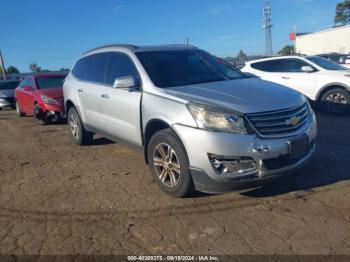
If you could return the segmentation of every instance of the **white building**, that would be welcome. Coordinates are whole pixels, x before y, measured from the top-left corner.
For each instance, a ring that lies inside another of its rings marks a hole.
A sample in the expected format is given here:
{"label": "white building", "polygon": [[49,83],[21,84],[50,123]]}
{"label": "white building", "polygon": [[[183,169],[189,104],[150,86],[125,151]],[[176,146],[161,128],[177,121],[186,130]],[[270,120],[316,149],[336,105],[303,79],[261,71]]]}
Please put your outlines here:
{"label": "white building", "polygon": [[308,34],[301,35],[296,37],[296,49],[297,53],[309,55],[313,55],[327,53],[335,53],[350,54],[350,25],[339,27],[325,30]]}

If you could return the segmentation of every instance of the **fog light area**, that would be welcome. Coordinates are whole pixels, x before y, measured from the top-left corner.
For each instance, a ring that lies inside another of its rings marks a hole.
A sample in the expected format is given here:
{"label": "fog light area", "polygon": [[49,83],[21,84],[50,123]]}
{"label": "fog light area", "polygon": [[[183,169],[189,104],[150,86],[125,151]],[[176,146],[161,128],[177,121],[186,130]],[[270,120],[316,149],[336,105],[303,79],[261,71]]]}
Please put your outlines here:
{"label": "fog light area", "polygon": [[248,175],[256,173],[258,171],[256,162],[253,158],[249,157],[239,157],[225,156],[208,153],[208,157],[210,162],[212,166],[218,174],[223,175],[228,175],[237,176]]}

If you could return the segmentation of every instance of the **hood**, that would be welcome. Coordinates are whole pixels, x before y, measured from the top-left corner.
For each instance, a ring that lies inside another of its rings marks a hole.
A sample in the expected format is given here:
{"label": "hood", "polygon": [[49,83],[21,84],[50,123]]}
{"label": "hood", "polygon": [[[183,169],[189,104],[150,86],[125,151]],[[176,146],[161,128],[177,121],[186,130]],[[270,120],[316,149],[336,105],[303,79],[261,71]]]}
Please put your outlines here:
{"label": "hood", "polygon": [[38,91],[41,95],[45,95],[46,96],[57,100],[62,99],[63,99],[63,89],[62,87],[58,87],[58,88],[39,89]]}
{"label": "hood", "polygon": [[249,79],[244,79],[191,85],[178,87],[165,88],[166,92],[172,95],[185,99],[189,101],[207,103],[223,107],[243,113],[253,113],[271,111],[285,109],[297,106],[303,103],[305,100],[304,96],[297,92],[289,88],[270,82],[262,80],[258,78],[247,78]]}

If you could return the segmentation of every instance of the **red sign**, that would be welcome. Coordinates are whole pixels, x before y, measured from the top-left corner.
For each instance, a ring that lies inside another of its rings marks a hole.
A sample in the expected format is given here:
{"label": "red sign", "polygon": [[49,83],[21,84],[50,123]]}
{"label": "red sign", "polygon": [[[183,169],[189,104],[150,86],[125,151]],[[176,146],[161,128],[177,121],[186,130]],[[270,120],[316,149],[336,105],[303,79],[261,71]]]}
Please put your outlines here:
{"label": "red sign", "polygon": [[295,41],[296,39],[296,33],[295,32],[291,32],[289,35],[289,39],[292,41]]}

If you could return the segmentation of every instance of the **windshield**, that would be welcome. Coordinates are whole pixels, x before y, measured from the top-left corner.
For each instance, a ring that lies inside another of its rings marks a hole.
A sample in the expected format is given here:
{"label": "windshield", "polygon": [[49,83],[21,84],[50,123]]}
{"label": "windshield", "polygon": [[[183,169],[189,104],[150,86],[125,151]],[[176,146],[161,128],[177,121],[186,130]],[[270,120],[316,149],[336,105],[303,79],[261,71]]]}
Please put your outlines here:
{"label": "windshield", "polygon": [[53,76],[49,77],[41,77],[36,79],[37,83],[37,88],[40,89],[45,89],[61,87],[63,86],[63,81],[65,78],[65,76],[58,76],[52,77]]}
{"label": "windshield", "polygon": [[229,80],[245,78],[245,77],[240,71],[230,68],[221,60],[201,50],[174,50],[172,51],[163,51],[141,52],[136,53],[139,59],[153,82],[157,86],[162,88],[169,87],[189,85],[199,83],[203,83]]}
{"label": "windshield", "polygon": [[311,56],[313,57],[306,57],[308,60],[323,68],[323,69],[335,71],[342,70],[348,70],[344,67],[339,65],[324,58],[316,56]]}

